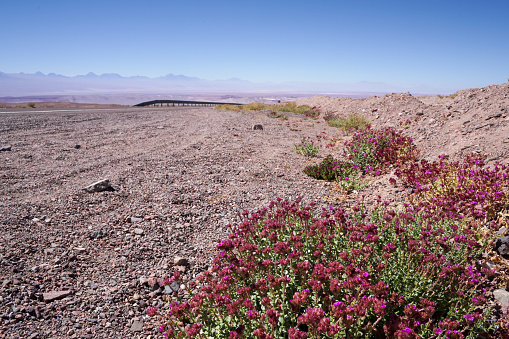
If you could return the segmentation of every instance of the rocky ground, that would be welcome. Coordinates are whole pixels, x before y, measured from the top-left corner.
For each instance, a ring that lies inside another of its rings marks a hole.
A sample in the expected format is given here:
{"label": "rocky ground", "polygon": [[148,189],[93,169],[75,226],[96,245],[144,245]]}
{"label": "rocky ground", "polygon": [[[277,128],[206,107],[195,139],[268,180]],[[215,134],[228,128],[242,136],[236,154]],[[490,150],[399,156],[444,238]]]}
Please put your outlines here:
{"label": "rocky ground", "polygon": [[[323,147],[317,159],[308,159],[296,153],[294,147],[303,137],[341,139],[338,144],[349,137],[328,126],[321,118],[314,120],[291,114],[288,120],[267,118],[266,112],[239,113],[214,110],[210,108],[81,108],[63,111],[10,113],[13,109],[0,110],[0,147],[11,145],[0,154],[0,338],[105,338],[116,337],[139,338],[157,337],[157,324],[146,318],[146,309],[153,305],[164,309],[164,300],[182,292],[162,287],[162,280],[176,271],[182,272],[190,280],[209,266],[215,242],[228,234],[227,224],[234,222],[237,211],[260,209],[277,197],[292,198],[303,196],[305,202],[316,201],[322,204],[350,204],[364,194],[368,203],[379,194],[396,204],[406,198],[406,191],[389,185],[387,176],[380,177],[363,191],[346,196],[337,190],[334,185],[307,177],[301,171],[306,164],[317,161],[332,150]],[[457,158],[472,152],[486,153],[490,161],[509,162],[509,83],[485,88],[460,91],[454,98],[417,98],[404,93],[361,99],[315,97],[297,101],[342,115],[356,112],[364,114],[376,127],[389,126],[401,128],[416,141],[423,157],[432,159],[444,153]],[[112,188],[99,192],[87,192],[82,188],[101,179],[109,179]],[[264,130],[253,130],[254,124],[261,124]]]}

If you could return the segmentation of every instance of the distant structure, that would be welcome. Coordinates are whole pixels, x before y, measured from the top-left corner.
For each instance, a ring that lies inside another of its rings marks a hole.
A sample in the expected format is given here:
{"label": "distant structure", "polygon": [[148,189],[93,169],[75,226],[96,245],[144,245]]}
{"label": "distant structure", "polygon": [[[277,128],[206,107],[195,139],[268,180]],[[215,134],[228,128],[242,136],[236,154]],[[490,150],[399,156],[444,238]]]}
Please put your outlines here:
{"label": "distant structure", "polygon": [[179,100],[154,100],[150,101],[144,102],[134,105],[134,107],[157,106],[163,107],[165,103],[165,106],[211,106],[228,104],[229,105],[242,105],[244,104],[236,103],[214,102],[199,101]]}

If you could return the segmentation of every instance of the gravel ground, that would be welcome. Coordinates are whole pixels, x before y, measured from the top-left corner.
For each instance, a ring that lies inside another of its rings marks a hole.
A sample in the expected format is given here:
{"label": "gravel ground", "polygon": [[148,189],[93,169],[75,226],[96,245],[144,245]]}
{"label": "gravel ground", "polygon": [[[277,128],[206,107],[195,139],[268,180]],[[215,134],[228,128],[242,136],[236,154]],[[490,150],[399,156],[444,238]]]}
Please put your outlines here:
{"label": "gravel ground", "polygon": [[[145,310],[152,305],[163,306],[163,298],[173,291],[160,287],[162,280],[176,271],[183,271],[189,280],[209,265],[215,242],[228,234],[226,225],[233,222],[238,211],[262,208],[277,197],[294,198],[302,195],[305,201],[314,201],[327,194],[330,184],[313,180],[302,173],[306,158],[295,153],[294,146],[302,137],[334,131],[323,122],[309,122],[293,116],[287,121],[268,118],[263,112],[246,114],[191,107],[146,109],[123,108],[113,109],[76,109],[61,111],[15,113],[3,112],[0,122],[0,146],[10,144],[11,151],[0,152],[0,242],[0,338],[108,338],[115,337],[144,338],[156,334],[156,325],[146,319]],[[89,194],[82,188],[101,179],[109,179],[113,189]],[[253,124],[263,124],[263,130],[253,130]]]}

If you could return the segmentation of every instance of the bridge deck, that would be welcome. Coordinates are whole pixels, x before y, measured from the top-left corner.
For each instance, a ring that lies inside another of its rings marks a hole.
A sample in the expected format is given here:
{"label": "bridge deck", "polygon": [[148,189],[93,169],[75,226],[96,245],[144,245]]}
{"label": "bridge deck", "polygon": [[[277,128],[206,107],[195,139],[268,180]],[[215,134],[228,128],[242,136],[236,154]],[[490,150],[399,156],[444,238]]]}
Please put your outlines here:
{"label": "bridge deck", "polygon": [[226,104],[233,105],[243,105],[239,103],[212,102],[204,101],[179,100],[154,100],[150,101],[144,102],[134,105],[134,107],[155,106],[159,105],[162,107],[164,103],[167,106],[181,106],[210,106]]}

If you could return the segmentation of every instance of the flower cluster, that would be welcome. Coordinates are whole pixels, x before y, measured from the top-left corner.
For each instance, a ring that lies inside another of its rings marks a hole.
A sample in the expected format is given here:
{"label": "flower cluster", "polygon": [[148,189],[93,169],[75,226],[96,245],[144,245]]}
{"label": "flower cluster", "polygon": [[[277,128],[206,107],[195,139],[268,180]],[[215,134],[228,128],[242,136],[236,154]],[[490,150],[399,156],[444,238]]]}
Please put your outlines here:
{"label": "flower cluster", "polygon": [[[449,338],[478,337],[488,332],[484,320],[486,316],[479,307],[486,303],[484,283],[494,272],[487,270],[479,271],[471,262],[484,250],[467,228],[458,228],[454,221],[445,218],[438,220],[428,213],[419,212],[409,205],[404,212],[396,213],[384,204],[368,215],[362,206],[354,206],[351,211],[333,207],[319,209],[313,204],[302,206],[299,199],[293,202],[279,199],[270,203],[268,207],[251,214],[242,213],[228,238],[217,245],[217,254],[212,267],[197,278],[197,285],[189,286],[189,299],[171,304],[162,329],[167,338],[282,338],[358,338],[362,337],[415,338],[426,337]],[[165,282],[170,284],[181,277],[175,276]]]}
{"label": "flower cluster", "polygon": [[418,152],[410,137],[401,135],[398,131],[388,128],[380,130],[375,130],[368,128],[363,131],[355,133],[350,142],[345,142],[346,150],[343,155],[343,158],[339,160],[330,155],[324,158],[322,162],[316,165],[305,166],[304,173],[316,179],[343,181],[343,184],[349,187],[362,186],[361,182],[357,183],[362,176],[367,173],[375,175],[379,174],[386,168],[391,165],[396,166],[416,158]]}
{"label": "flower cluster", "polygon": [[413,189],[413,193],[410,197],[411,202],[430,213],[443,214],[450,218],[462,218],[469,217],[484,221],[492,221],[496,219],[498,213],[508,205],[509,199],[507,188],[509,181],[509,167],[496,163],[493,168],[486,166],[479,155],[468,155],[462,162],[456,161],[450,161],[444,156],[439,157],[438,161],[429,162],[423,159],[418,163],[412,163],[397,169],[395,173],[402,181],[404,185]]}
{"label": "flower cluster", "polygon": [[411,138],[392,128],[376,129],[368,128],[365,130],[354,134],[351,141],[345,143],[346,149],[344,155],[366,173],[378,174],[391,165],[398,166],[403,163],[411,161],[415,159],[419,153]]}

